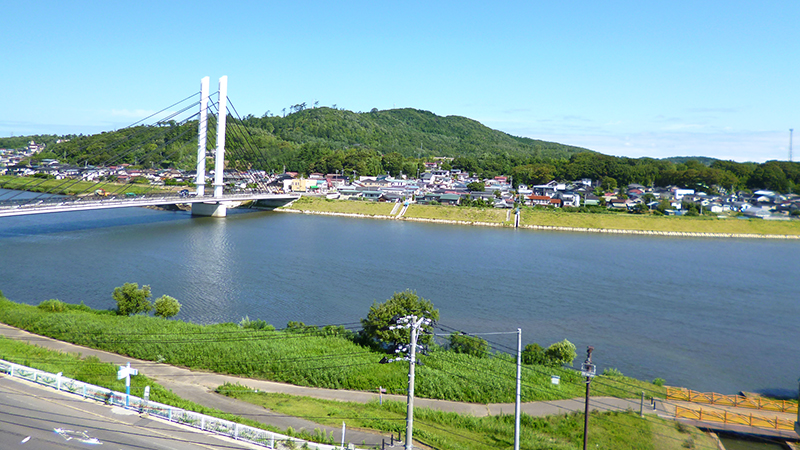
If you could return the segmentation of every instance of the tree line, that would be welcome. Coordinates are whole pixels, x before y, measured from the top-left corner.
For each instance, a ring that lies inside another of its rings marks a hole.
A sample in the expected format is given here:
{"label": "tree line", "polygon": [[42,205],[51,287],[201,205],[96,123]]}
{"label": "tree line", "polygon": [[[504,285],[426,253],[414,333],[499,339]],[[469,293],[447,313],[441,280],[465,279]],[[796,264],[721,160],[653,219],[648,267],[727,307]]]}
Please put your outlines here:
{"label": "tree line", "polygon": [[[415,176],[425,170],[424,162],[442,156],[441,169],[456,169],[485,178],[504,175],[513,177],[514,184],[536,185],[555,180],[573,181],[585,178],[601,181],[606,188],[638,183],[648,187],[673,185],[713,192],[719,187],[726,189],[769,189],[781,192],[793,192],[800,183],[800,163],[773,161],[762,163],[741,163],[704,158],[686,158],[664,159],[615,157],[572,146],[512,136],[486,127],[474,120],[455,116],[442,117],[426,111],[403,109],[357,113],[341,109],[323,107],[307,108],[304,102],[293,106],[285,117],[266,114],[260,118],[249,115],[240,120],[231,116],[227,120],[226,151],[228,167],[260,169],[270,172],[293,171],[306,175],[312,173],[338,173],[350,176],[403,175]],[[72,136],[71,141],[55,144],[56,136],[46,136],[47,149],[33,159],[51,158],[78,165],[106,165],[128,163],[140,168],[167,167],[190,169],[195,166],[197,121],[182,124],[168,123],[156,126],[137,126],[90,136]],[[213,117],[209,126],[209,149],[214,146]],[[13,137],[19,145],[37,137]]]}

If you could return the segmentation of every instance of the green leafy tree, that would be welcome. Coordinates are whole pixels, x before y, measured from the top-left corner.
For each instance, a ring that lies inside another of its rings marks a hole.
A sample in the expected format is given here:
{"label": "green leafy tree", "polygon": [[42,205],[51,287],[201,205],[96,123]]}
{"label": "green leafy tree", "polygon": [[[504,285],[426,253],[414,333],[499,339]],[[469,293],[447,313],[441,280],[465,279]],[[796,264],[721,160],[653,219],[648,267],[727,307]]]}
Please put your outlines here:
{"label": "green leafy tree", "polygon": [[565,339],[564,340],[553,344],[545,350],[545,355],[550,362],[555,365],[572,365],[573,361],[577,357],[575,345]]}
{"label": "green leafy tree", "polygon": [[472,182],[468,183],[466,187],[469,191],[476,192],[481,192],[485,190],[485,183],[475,181],[477,182]]}
{"label": "green leafy tree", "polygon": [[490,350],[490,347],[487,341],[481,338],[460,333],[455,332],[450,335],[450,350],[455,351],[453,352],[467,354],[481,358],[487,356]]}
{"label": "green leafy tree", "polygon": [[521,357],[523,363],[529,365],[533,364],[544,365],[548,365],[548,360],[545,354],[545,350],[537,343],[532,343],[527,345],[526,345],[522,352]]}
{"label": "green leafy tree", "polygon": [[[414,291],[407,290],[395,294],[384,303],[373,303],[366,318],[361,320],[365,337],[388,344],[393,343],[410,343],[410,329],[404,328],[390,330],[393,319],[410,315],[429,318],[435,321],[439,319],[439,311],[435,309],[432,302],[420,297]],[[421,333],[418,339],[418,343],[427,344],[433,343],[432,334]],[[432,332],[433,327],[422,325],[423,329],[428,332]]]}
{"label": "green leafy tree", "polygon": [[164,295],[154,301],[154,314],[159,317],[168,318],[172,317],[178,314],[180,310],[181,306],[177,299],[167,295]]}
{"label": "green leafy tree", "polygon": [[611,192],[617,189],[617,180],[611,177],[607,176],[602,178],[601,185],[600,184],[601,189],[605,192]]}
{"label": "green leafy tree", "polygon": [[145,285],[140,288],[137,283],[125,283],[123,286],[115,288],[112,295],[117,304],[117,312],[121,315],[130,315],[149,312],[153,306],[150,301],[151,294],[150,285]]}

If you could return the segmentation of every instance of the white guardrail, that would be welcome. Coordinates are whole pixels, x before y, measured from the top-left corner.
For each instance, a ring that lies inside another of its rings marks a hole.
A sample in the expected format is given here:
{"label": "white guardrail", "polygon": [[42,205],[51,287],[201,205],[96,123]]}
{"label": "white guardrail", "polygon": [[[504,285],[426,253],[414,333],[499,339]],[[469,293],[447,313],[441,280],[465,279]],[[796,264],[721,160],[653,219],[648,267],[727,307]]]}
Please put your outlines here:
{"label": "white guardrail", "polygon": [[342,446],[335,446],[307,441],[236,423],[143,399],[64,377],[59,374],[54,374],[2,360],[0,360],[0,372],[8,374],[12,377],[20,378],[67,392],[115,406],[126,408],[181,424],[263,446],[270,449],[283,448],[307,448],[315,450],[341,450]]}

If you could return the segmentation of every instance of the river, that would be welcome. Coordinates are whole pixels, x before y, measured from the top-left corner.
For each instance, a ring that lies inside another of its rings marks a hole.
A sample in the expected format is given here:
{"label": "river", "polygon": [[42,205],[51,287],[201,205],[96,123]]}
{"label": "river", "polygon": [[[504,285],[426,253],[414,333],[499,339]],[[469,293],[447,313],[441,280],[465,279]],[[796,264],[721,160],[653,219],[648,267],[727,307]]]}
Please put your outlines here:
{"label": "river", "polygon": [[[524,343],[536,342],[544,346],[565,338],[577,345],[579,365],[589,344],[595,347],[593,358],[600,371],[611,366],[630,376],[650,380],[660,376],[669,384],[730,394],[746,390],[793,396],[797,392],[800,303],[797,289],[800,278],[800,241],[661,237],[535,231],[318,216],[272,212],[231,212],[227,219],[193,218],[187,213],[132,208],[0,218],[0,288],[10,300],[33,304],[52,298],[99,308],[113,308],[112,290],[126,282],[151,285],[154,298],[168,293],[184,305],[177,318],[198,323],[237,322],[246,316],[265,320],[280,328],[290,320],[313,324],[351,324],[364,317],[373,302],[383,302],[395,292],[411,288],[439,308],[441,325],[469,332],[513,332],[522,327]],[[516,336],[487,335],[496,348],[515,347]]]}

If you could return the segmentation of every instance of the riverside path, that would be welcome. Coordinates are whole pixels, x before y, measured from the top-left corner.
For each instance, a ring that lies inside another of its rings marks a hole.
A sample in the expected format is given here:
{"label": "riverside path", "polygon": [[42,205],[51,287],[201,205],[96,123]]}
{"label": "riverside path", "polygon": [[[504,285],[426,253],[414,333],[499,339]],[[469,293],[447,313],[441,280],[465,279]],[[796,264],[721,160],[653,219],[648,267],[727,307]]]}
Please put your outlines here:
{"label": "riverside path", "polygon": [[[38,335],[4,324],[0,324],[0,336],[58,351],[86,356],[95,356],[104,362],[120,365],[130,362],[141,374],[146,375],[184,399],[215,409],[284,429],[291,427],[296,430],[305,430],[311,432],[315,429],[324,430],[337,442],[341,437],[341,428],[325,426],[302,418],[282,415],[252,404],[227,397],[213,392],[217,387],[226,383],[243,385],[261,391],[311,397],[330,400],[365,403],[378,399],[379,394],[368,392],[315,388],[188,369],[155,362],[135,359],[113,353],[72,344]],[[514,413],[514,403],[482,404],[415,398],[415,407],[479,416]],[[533,416],[542,416],[584,411],[584,398],[564,400],[523,403],[521,409],[523,413]],[[613,397],[592,397],[591,410],[603,411],[620,410],[639,410],[639,399],[624,399]],[[380,446],[383,440],[390,442],[390,436],[371,431],[347,429],[346,434],[347,441],[370,446]],[[383,395],[388,399],[404,402],[407,397],[399,395]],[[644,412],[664,414],[663,410],[655,411],[647,407]]]}

